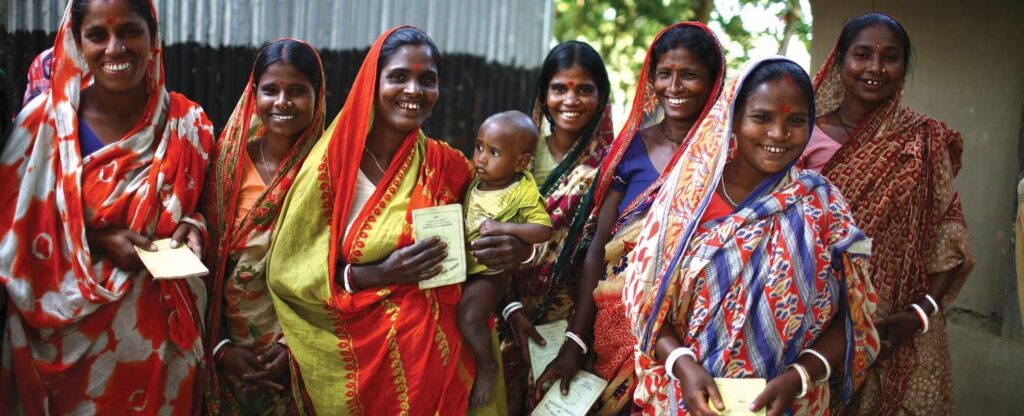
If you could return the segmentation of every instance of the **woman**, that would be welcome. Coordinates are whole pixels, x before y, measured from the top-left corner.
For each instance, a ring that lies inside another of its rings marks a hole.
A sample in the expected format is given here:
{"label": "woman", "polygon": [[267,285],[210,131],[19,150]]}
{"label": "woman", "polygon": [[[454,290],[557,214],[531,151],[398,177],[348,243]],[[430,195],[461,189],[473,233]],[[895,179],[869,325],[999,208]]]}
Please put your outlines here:
{"label": "woman", "polygon": [[870,242],[856,227],[841,194],[818,174],[793,168],[807,141],[815,112],[811,82],[801,67],[786,58],[776,57],[752,63],[726,88],[682,155],[695,164],[675,167],[654,203],[630,257],[623,297],[636,341],[638,386],[634,399],[644,414],[663,414],[671,410],[700,415],[714,415],[711,405],[722,411],[722,400],[712,377],[768,379],[768,383],[748,410],[767,409],[767,415],[828,413],[830,382],[837,383],[844,401],[861,380],[878,347],[878,337],[870,318],[877,300],[866,274]]}
{"label": "woman", "polygon": [[804,156],[809,168],[818,169],[838,187],[851,204],[857,222],[873,242],[871,277],[880,297],[877,315],[883,348],[861,392],[846,410],[852,414],[952,414],[953,392],[947,333],[941,311],[953,302],[974,264],[959,196],[952,183],[961,166],[962,137],[943,123],[901,105],[912,45],[905,30],[894,18],[880,13],[869,13],[847,22],[834,49],[815,78],[816,101],[823,113]]}
{"label": "woman", "polygon": [[[301,389],[287,390],[291,359],[267,289],[266,260],[278,214],[284,199],[309,151],[323,133],[325,110],[323,68],[318,54],[312,46],[299,40],[282,39],[265,44],[259,51],[248,82],[231,118],[214,149],[215,161],[206,185],[205,214],[209,220],[214,249],[208,252],[207,263],[213,271],[206,348],[215,366],[211,365],[206,393],[209,414],[297,414],[296,403],[303,403]],[[297,377],[290,386],[297,387]]]}
{"label": "woman", "polygon": [[[604,160],[595,190],[597,221],[591,224],[593,239],[586,253],[576,299],[576,309],[569,330],[589,340],[594,332],[602,335],[592,342],[597,357],[593,367],[595,374],[610,382],[595,406],[597,414],[614,414],[630,411],[629,402],[635,382],[632,360],[632,340],[621,304],[622,279],[618,275],[622,265],[617,266],[635,237],[638,226],[624,224],[642,220],[652,197],[659,191],[663,175],[675,165],[692,129],[707,112],[720,90],[725,74],[723,51],[711,30],[699,23],[681,23],[665,28],[653,41],[641,72],[631,115]],[[567,341],[545,374],[550,378],[561,378],[565,390],[569,380],[582,365],[583,349]]]}
{"label": "woman", "polygon": [[[438,275],[447,247],[437,237],[413,242],[410,210],[460,202],[473,173],[465,156],[441,142],[425,138],[420,129],[437,100],[440,55],[430,38],[416,28],[402,27],[387,31],[374,42],[357,76],[342,112],[307,157],[284,203],[268,262],[268,283],[286,340],[299,340],[289,344],[317,413],[394,414],[426,411],[444,414],[464,414],[474,371],[469,353],[465,355],[455,319],[460,290],[458,284],[420,291],[416,282]],[[490,268],[509,269],[528,257],[530,247],[509,236],[491,236],[472,241],[472,254]]]}
{"label": "woman", "polygon": [[609,106],[610,84],[605,66],[599,54],[587,43],[568,41],[558,45],[550,51],[539,72],[533,115],[535,122],[546,135],[539,142],[534,158],[533,173],[541,188],[553,226],[553,235],[548,243],[540,246],[534,259],[519,270],[512,281],[505,318],[512,329],[511,334],[503,334],[502,352],[504,361],[510,414],[527,414],[526,396],[531,381],[528,348],[524,345],[529,337],[540,338],[533,326],[568,318],[572,308],[572,296],[568,289],[574,287],[579,258],[578,243],[592,206],[592,186],[601,158],[613,138]]}
{"label": "woman", "polygon": [[161,41],[153,3],[123,0],[107,1],[75,0],[70,2],[55,40],[53,87],[20,112],[16,128],[0,158],[0,178],[18,186],[0,187],[0,252],[14,253],[12,261],[0,262],[0,277],[9,295],[0,385],[0,399],[9,413],[56,414],[192,413],[197,368],[203,354],[200,335],[206,292],[199,278],[155,280],[141,264],[135,246],[152,251],[154,239],[173,238],[172,247],[185,242],[197,254],[201,252],[205,224],[189,216],[198,205],[209,152],[213,144],[212,128],[201,108],[181,95],[165,91]]}

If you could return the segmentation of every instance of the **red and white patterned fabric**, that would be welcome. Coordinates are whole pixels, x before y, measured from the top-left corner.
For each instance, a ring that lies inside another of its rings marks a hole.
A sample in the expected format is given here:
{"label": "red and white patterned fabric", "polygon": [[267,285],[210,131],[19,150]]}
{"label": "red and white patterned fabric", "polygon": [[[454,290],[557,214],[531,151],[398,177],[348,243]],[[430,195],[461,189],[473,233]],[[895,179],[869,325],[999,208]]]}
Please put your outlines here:
{"label": "red and white patterned fabric", "polygon": [[150,53],[146,80],[149,96],[143,116],[123,138],[84,158],[78,144],[78,102],[89,71],[70,29],[70,3],[55,41],[53,87],[21,112],[0,161],[0,208],[0,280],[9,294],[0,370],[0,401],[6,414],[191,414],[195,376],[202,354],[200,339],[205,293],[201,280],[154,280],[146,271],[128,272],[117,268],[109,259],[93,254],[86,239],[86,228],[123,227],[153,239],[169,238],[181,220],[194,211],[199,199],[212,140],[212,126],[200,107],[179,94],[169,94],[164,87],[161,43],[158,33]]}

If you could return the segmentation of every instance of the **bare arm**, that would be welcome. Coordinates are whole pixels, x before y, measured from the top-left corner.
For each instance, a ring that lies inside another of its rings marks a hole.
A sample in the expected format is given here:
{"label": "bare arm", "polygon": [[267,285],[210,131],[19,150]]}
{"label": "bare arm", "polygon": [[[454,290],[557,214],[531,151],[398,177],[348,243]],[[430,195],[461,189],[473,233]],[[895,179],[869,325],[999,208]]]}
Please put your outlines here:
{"label": "bare arm", "polygon": [[614,190],[609,190],[604,202],[601,206],[598,216],[596,232],[584,259],[582,271],[576,291],[575,308],[569,329],[584,338],[590,338],[596,313],[596,307],[593,297],[593,291],[606,272],[605,251],[605,246],[612,237],[611,232],[618,217],[618,207],[624,197],[624,193]]}
{"label": "bare arm", "polygon": [[552,227],[529,223],[522,224],[518,223],[500,222],[492,220],[488,220],[483,223],[480,228],[481,236],[489,236],[506,234],[514,236],[527,243],[534,244],[545,243],[551,238],[552,232]]}

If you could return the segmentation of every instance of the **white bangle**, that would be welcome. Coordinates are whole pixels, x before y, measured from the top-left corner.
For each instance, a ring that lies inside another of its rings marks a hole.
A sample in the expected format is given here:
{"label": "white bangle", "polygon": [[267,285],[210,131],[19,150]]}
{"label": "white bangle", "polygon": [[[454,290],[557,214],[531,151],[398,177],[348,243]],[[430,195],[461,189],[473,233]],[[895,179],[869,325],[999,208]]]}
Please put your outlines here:
{"label": "white bangle", "polygon": [[279,344],[286,346],[288,345],[285,338],[283,336],[276,342]]}
{"label": "white bangle", "polygon": [[519,302],[511,302],[504,308],[502,312],[502,316],[505,321],[508,321],[509,317],[512,313],[516,311],[524,308],[523,304]]}
{"label": "white bangle", "polygon": [[206,224],[200,221],[188,216],[183,216],[180,220],[180,222],[184,222],[196,227],[197,231],[202,232],[206,230]]}
{"label": "white bangle", "polygon": [[826,358],[820,353],[813,349],[807,348],[809,349],[805,349],[798,354],[798,357],[805,354],[809,354],[814,356],[818,358],[823,364],[825,369],[825,374],[820,378],[813,381],[818,382],[826,381],[830,378],[831,372],[830,364]]}
{"label": "white bangle", "polygon": [[354,294],[355,292],[351,285],[351,272],[352,264],[346,264],[343,273],[343,282],[344,290],[350,294]]}
{"label": "white bangle", "polygon": [[921,334],[927,333],[929,329],[929,322],[928,315],[924,311],[922,307],[916,304],[912,303],[911,302],[910,306],[918,316],[921,321],[923,325],[922,330],[918,332]]}
{"label": "white bangle", "polygon": [[564,335],[568,338],[576,343],[582,350],[585,356],[588,352],[588,348],[580,336],[570,331],[566,331]]}
{"label": "white bangle", "polygon": [[810,377],[805,367],[804,367],[798,363],[793,363],[786,367],[789,368],[793,368],[798,374],[800,378],[801,382],[801,389],[800,393],[795,398],[803,398],[808,392],[808,386],[810,383]]}
{"label": "white bangle", "polygon": [[215,346],[215,347],[212,353],[212,356],[216,358],[217,355],[220,350],[228,344],[232,343],[229,339],[225,339],[221,341]]}
{"label": "white bangle", "polygon": [[925,300],[933,307],[933,311],[931,315],[932,316],[938,314],[942,311],[941,310],[938,304],[934,298],[929,294],[925,294]]}
{"label": "white bangle", "polygon": [[685,347],[679,347],[670,352],[670,353],[666,359],[665,364],[665,371],[669,378],[678,382],[678,379],[673,372],[674,364],[683,356],[690,356],[696,363],[697,359],[695,352],[691,348]]}
{"label": "white bangle", "polygon": [[530,256],[529,257],[529,258],[524,261],[521,262],[521,264],[525,264],[529,263],[535,258],[538,251],[537,244],[532,245],[532,251]]}

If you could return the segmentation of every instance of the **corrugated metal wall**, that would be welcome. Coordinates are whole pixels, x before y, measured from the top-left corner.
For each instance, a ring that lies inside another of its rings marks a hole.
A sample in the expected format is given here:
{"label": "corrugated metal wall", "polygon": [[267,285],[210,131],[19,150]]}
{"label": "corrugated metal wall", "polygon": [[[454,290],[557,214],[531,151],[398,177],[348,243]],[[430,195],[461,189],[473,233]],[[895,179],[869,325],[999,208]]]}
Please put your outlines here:
{"label": "corrugated metal wall", "polygon": [[[367,48],[383,30],[401,24],[409,24],[421,28],[432,37],[443,52],[471,54],[504,65],[532,68],[539,66],[545,55],[551,34],[553,0],[221,0],[155,0],[166,44],[194,42],[215,47],[228,46],[257,46],[270,39],[287,36],[303,39],[321,49],[345,50]],[[65,7],[66,0],[0,0],[0,24],[5,25],[8,31],[33,30],[55,31]]]}

